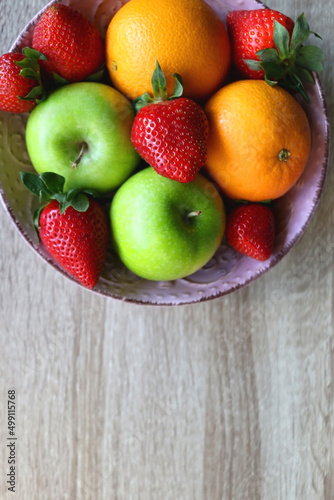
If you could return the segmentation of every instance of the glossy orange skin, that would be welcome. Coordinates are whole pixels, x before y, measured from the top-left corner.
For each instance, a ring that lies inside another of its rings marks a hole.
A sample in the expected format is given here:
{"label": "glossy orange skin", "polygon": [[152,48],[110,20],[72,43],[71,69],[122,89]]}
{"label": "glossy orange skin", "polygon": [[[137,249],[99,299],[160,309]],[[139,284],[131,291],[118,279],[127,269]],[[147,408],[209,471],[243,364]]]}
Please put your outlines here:
{"label": "glossy orange skin", "polygon": [[279,86],[273,87],[261,80],[245,80],[232,83],[222,88],[206,103],[205,110],[209,121],[210,131],[206,169],[227,196],[233,199],[241,199],[251,201],[261,201],[278,198],[286,193],[297,181],[305,168],[311,150],[311,135],[310,126],[305,112],[295,98]]}
{"label": "glossy orange skin", "polygon": [[106,62],[112,82],[116,88],[132,100],[147,92],[152,93],[151,79],[158,60],[166,78],[168,94],[172,95],[174,86],[173,73],[179,73],[184,81],[184,96],[197,100],[206,99],[219,88],[227,75],[230,67],[231,55],[230,43],[224,23],[209,5],[202,0],[160,0],[153,3],[149,0],[131,0],[120,9],[113,18],[108,28],[106,36]]}

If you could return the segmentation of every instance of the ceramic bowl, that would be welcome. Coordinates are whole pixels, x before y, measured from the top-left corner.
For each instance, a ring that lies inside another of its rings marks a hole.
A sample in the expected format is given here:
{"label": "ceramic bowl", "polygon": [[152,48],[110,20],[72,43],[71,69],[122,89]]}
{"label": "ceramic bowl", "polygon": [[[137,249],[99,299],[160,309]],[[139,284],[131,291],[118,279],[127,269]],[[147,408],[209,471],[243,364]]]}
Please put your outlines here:
{"label": "ceramic bowl", "polygon": [[[187,278],[169,282],[154,282],[139,278],[125,268],[110,249],[102,274],[93,292],[112,298],[141,304],[162,305],[176,305],[194,303],[222,296],[244,287],[265,273],[280,261],[303,234],[317,207],[327,173],[329,142],[329,127],[324,96],[318,77],[309,92],[313,106],[304,106],[312,128],[312,148],[308,163],[299,181],[286,195],[275,202],[275,210],[280,214],[274,251],[270,259],[265,262],[260,262],[236,253],[224,241],[215,255],[205,267]],[[19,176],[21,170],[33,170],[25,146],[25,126],[28,115],[15,115],[1,112],[0,117],[0,195],[6,211],[20,233],[32,249],[50,265],[70,279],[47,254],[39,243],[33,227],[32,216],[33,201],[31,196],[22,185]],[[63,0],[64,4],[71,5],[79,10],[94,22],[104,34],[111,17],[127,1],[115,0]],[[256,0],[206,0],[224,21],[227,12],[230,10],[266,8]],[[10,50],[15,52],[30,44],[33,28],[44,9],[36,15],[19,36]]]}

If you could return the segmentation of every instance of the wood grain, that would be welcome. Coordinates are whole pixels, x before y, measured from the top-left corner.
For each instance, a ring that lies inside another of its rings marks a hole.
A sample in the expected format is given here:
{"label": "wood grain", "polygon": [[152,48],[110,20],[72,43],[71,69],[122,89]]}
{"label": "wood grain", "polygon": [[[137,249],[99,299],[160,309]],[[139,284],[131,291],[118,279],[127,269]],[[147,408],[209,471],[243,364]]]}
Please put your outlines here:
{"label": "wood grain", "polygon": [[[330,169],[320,206],[304,236],[277,267],[248,287],[220,299],[196,305],[172,308],[139,306],[110,300],[81,289],[50,268],[31,251],[15,229],[4,210],[0,208],[0,375],[0,498],[13,498],[6,485],[7,461],[6,393],[11,386],[17,390],[17,499],[24,500],[329,500],[334,499],[333,388],[333,250],[334,246],[333,173]],[[322,35],[327,61],[322,79],[331,120],[334,114],[332,20],[334,8],[330,0],[321,2],[274,0],[269,5],[294,17],[305,11],[312,29]],[[0,51],[5,52],[29,19],[45,4],[44,0],[1,0],[0,31]]]}

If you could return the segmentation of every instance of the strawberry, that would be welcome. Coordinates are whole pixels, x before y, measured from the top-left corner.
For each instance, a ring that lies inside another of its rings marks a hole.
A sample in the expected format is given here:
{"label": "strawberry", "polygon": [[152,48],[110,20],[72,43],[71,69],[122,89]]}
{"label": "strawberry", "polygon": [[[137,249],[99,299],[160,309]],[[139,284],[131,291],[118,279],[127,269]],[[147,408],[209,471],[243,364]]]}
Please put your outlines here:
{"label": "strawberry", "polygon": [[43,63],[48,74],[54,73],[70,83],[81,81],[98,72],[101,68],[105,60],[104,47],[104,43],[98,29],[86,18],[82,14],[71,7],[61,4],[53,4],[45,11],[39,19],[34,30],[33,37],[32,47],[47,56],[48,62]]}
{"label": "strawberry", "polygon": [[316,33],[311,32],[304,14],[300,14],[295,24],[292,19],[277,11],[265,8],[265,9],[232,11],[228,13],[226,21],[231,41],[234,66],[245,76],[249,78],[264,79],[271,85],[279,84],[286,89],[299,92],[307,102],[310,102],[304,87],[304,83],[314,83],[312,72],[320,72],[323,68],[322,62],[324,58],[323,51],[318,47],[310,45],[303,45],[311,33],[320,38]]}
{"label": "strawberry", "polygon": [[227,218],[226,229],[226,236],[229,243],[235,250],[243,254],[258,260],[263,261],[267,260],[271,255],[273,249],[275,234],[275,223],[273,213],[269,207],[263,204],[245,204],[234,207]]}
{"label": "strawberry", "polygon": [[21,53],[7,53],[0,56],[0,109],[6,111],[14,113],[19,113],[30,112],[37,104],[37,100],[43,92],[41,82],[40,72],[38,60],[43,56],[37,52],[27,48]]}
{"label": "strawberry", "polygon": [[45,173],[39,176],[34,174],[21,172],[21,179],[25,186],[43,202],[48,203],[36,211],[34,215],[34,223],[42,242],[49,253],[60,266],[84,286],[90,289],[94,288],[101,272],[106,257],[109,234],[107,216],[102,206],[95,200],[86,196],[93,193],[87,191],[81,192],[77,189],[73,189],[63,194],[63,188],[65,180],[62,176],[52,173]]}
{"label": "strawberry", "polygon": [[157,66],[152,78],[153,98],[147,93],[134,101],[137,112],[132,128],[131,139],[136,150],[160,175],[184,183],[194,180],[199,170],[205,163],[206,159],[209,128],[207,117],[199,104],[190,99],[181,97],[183,90],[183,84],[180,75],[175,74],[176,83],[173,96],[168,97],[166,91],[166,82],[158,61]]}

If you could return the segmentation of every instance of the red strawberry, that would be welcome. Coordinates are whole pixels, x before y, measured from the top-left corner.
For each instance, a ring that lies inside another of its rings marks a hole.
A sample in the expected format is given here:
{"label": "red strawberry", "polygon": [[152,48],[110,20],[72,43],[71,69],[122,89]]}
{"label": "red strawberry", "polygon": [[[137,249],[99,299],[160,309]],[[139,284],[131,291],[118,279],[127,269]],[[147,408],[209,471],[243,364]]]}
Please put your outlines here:
{"label": "red strawberry", "polygon": [[228,13],[226,21],[231,41],[233,62],[236,68],[246,77],[258,79],[265,78],[268,83],[272,85],[277,83],[288,89],[300,92],[307,101],[309,101],[302,82],[314,84],[313,71],[318,72],[323,69],[322,63],[324,56],[322,50],[318,47],[304,44],[311,32],[304,14],[300,15],[295,24],[292,19],[277,11],[266,9],[233,11]]}
{"label": "red strawberry", "polygon": [[104,49],[104,43],[98,29],[86,18],[80,13],[71,7],[61,4],[53,4],[42,15],[38,21],[34,30],[32,47],[44,54],[48,58],[48,62],[44,64],[50,74],[54,72],[69,82],[76,82],[84,80],[94,73],[98,72],[105,60]]}
{"label": "red strawberry", "polygon": [[271,210],[268,206],[261,204],[246,204],[235,207],[230,213],[227,219],[226,230],[226,236],[229,243],[235,250],[243,254],[258,260],[265,261],[270,257],[273,249],[275,234],[275,225],[274,216]]}
{"label": "red strawberry", "polygon": [[21,173],[22,181],[31,192],[38,195],[41,201],[46,201],[47,205],[38,210],[34,216],[34,222],[42,242],[50,254],[61,267],[80,282],[85,287],[92,289],[96,284],[106,258],[109,233],[107,217],[103,208],[97,201],[76,190],[71,190],[67,193],[63,193],[64,178],[52,173],[46,173],[39,176],[28,173]]}
{"label": "red strawberry", "polygon": [[233,60],[235,65],[239,71],[249,78],[259,79],[264,77],[264,70],[259,71],[250,69],[244,59],[249,59],[260,60],[256,53],[261,50],[267,48],[275,48],[276,46],[273,38],[274,26],[274,21],[277,21],[286,28],[291,36],[295,21],[277,11],[269,9],[259,9],[257,10],[250,10],[232,11],[228,13],[226,21],[232,39],[233,53]]}
{"label": "red strawberry", "polygon": [[179,75],[174,75],[177,83],[174,94],[171,98],[167,98],[166,91],[166,82],[158,62],[153,76],[152,83],[154,95],[153,100],[147,93],[135,101],[136,109],[139,110],[135,118],[132,129],[131,138],[133,144],[138,153],[161,175],[177,181],[185,183],[194,180],[200,168],[204,166],[206,159],[209,128],[207,117],[200,105],[187,98],[180,98],[183,90],[182,81]]}
{"label": "red strawberry", "polygon": [[[41,88],[39,85],[37,74],[35,80],[31,74],[29,78],[24,76],[25,70],[18,65],[28,60],[24,54],[20,53],[8,53],[2,55],[0,58],[0,109],[6,111],[14,113],[22,113],[31,111],[36,105],[36,99],[41,93]],[[29,98],[29,94],[31,94],[31,101]],[[29,100],[23,100],[23,98],[27,98]],[[33,65],[32,60],[30,65]],[[29,69],[33,72],[32,68]]]}
{"label": "red strawberry", "polygon": [[44,208],[40,216],[39,225],[39,233],[41,240],[53,258],[67,271],[78,280],[86,287],[92,289],[96,284],[106,257],[106,249],[108,234],[106,216],[104,210],[95,200],[91,199],[87,211],[83,213],[76,210],[71,206],[67,208],[65,213],[60,212],[58,201],[52,201]]}

